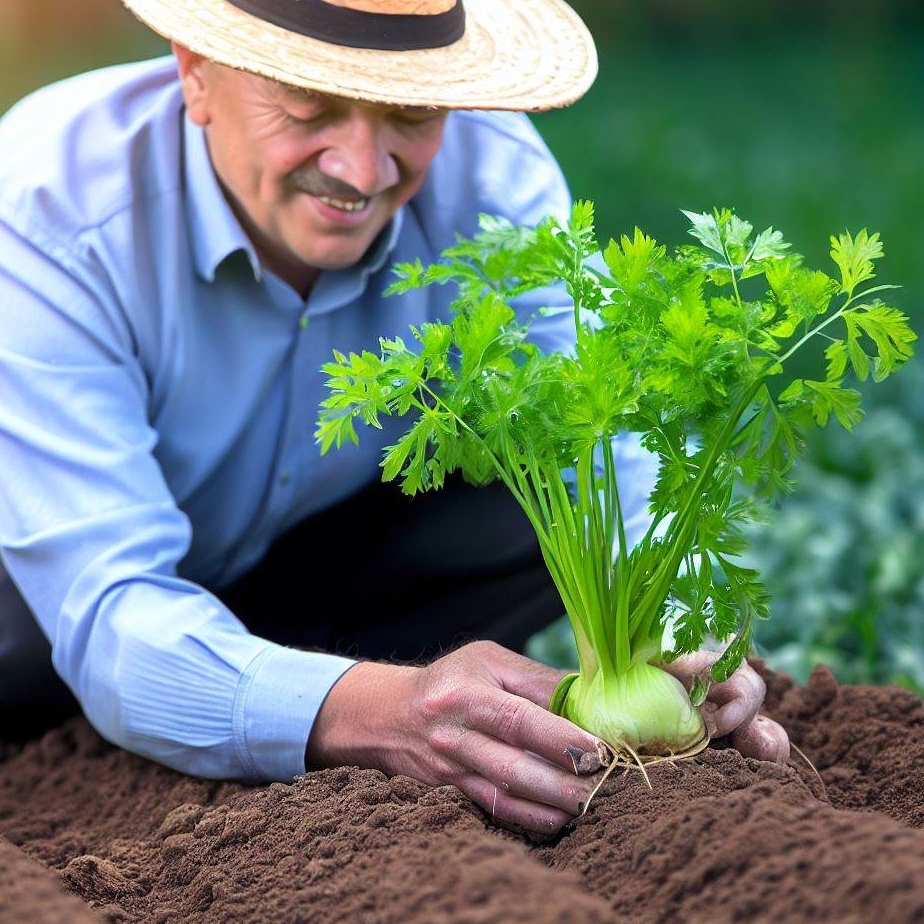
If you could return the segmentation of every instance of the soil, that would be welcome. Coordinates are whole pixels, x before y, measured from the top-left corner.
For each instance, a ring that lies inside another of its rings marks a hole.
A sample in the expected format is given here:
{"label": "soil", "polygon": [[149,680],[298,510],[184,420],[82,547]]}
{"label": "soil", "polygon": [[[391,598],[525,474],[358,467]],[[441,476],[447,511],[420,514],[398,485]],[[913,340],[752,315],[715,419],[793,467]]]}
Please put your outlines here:
{"label": "soil", "polygon": [[819,769],[820,781],[797,756],[786,768],[744,758],[734,750],[712,747],[691,761],[652,768],[650,790],[637,772],[609,778],[585,817],[553,841],[539,843],[496,825],[452,787],[432,789],[408,778],[349,768],[309,773],[293,783],[254,787],[188,778],[106,745],[83,720],[73,720],[22,748],[0,747],[0,849],[0,922],[137,922],[147,924],[368,924],[511,924],[595,924],[599,922],[810,922],[905,924],[924,919],[924,699],[897,688],[839,686],[827,670],[819,667],[804,688],[768,671],[768,712],[786,725],[793,740]]}

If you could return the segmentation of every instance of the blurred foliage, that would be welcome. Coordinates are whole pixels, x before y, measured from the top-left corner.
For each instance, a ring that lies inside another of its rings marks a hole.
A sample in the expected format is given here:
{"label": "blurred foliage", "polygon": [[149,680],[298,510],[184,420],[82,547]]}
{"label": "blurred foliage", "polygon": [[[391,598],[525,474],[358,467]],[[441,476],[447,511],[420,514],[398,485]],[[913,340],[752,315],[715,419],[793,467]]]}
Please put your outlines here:
{"label": "blurred foliage", "polygon": [[[572,109],[535,116],[537,125],[566,171],[575,195],[596,200],[599,232],[606,238],[639,225],[663,241],[676,242],[682,226],[677,209],[706,210],[715,205],[731,205],[760,225],[780,227],[813,264],[825,262],[831,232],[867,227],[881,232],[886,251],[885,275],[905,285],[891,300],[911,316],[920,334],[924,319],[924,239],[924,100],[924,6],[917,0],[647,0],[643,3],[571,0],[598,39],[601,75],[588,96]],[[924,359],[918,358],[892,382],[876,389],[869,419],[851,436],[829,429],[816,435],[796,475],[799,487],[758,537],[756,558],[774,598],[773,617],[757,635],[772,663],[802,676],[819,659],[833,665],[841,680],[924,682],[924,589],[924,412],[918,397],[924,384]],[[9,0],[0,9],[0,111],[40,84],[90,67],[162,53],[167,45],[138,24],[113,0],[82,0],[78,16],[71,0]],[[560,624],[532,642],[531,652],[557,663],[570,663],[571,642]]]}
{"label": "blurred foliage", "polygon": [[0,113],[31,90],[55,80],[98,67],[163,54],[169,49],[166,42],[143,26],[116,0],[4,0],[0,0]]}
{"label": "blurred foliage", "polygon": [[[772,525],[758,532],[750,560],[763,574],[772,599],[772,619],[760,627],[759,641],[772,664],[804,679],[815,664],[826,663],[840,679],[868,683],[896,682],[924,693],[924,483],[924,454],[920,445],[924,414],[913,417],[894,407],[879,407],[853,435],[836,429],[795,472],[800,486],[794,496],[785,499]],[[924,388],[924,377],[917,375],[916,386]]]}

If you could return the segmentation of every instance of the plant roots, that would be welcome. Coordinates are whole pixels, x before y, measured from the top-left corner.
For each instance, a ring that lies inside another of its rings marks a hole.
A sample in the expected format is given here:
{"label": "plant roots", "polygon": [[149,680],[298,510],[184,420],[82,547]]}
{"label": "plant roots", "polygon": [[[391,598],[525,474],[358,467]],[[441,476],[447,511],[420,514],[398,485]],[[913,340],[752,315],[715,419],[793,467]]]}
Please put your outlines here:
{"label": "plant roots", "polygon": [[830,801],[827,792],[824,782],[819,772],[811,761],[803,751],[790,740],[790,747],[809,767],[821,786],[823,801]]}
{"label": "plant roots", "polygon": [[680,752],[667,755],[648,755],[640,754],[628,744],[620,742],[618,750],[603,742],[607,760],[601,760],[606,768],[601,778],[595,786],[585,804],[580,817],[585,815],[592,801],[611,773],[618,767],[624,767],[624,775],[634,769],[641,773],[648,788],[653,789],[646,767],[665,762],[673,764],[679,760],[691,759],[700,753],[707,747],[711,740],[708,734],[704,733],[703,737],[696,743]]}

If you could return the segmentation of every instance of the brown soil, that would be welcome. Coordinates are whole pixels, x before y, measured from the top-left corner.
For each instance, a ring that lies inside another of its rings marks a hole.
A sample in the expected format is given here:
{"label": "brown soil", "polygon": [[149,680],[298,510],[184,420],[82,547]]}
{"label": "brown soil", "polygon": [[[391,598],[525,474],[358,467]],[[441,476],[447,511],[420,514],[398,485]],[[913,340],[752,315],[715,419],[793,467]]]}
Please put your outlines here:
{"label": "brown soil", "polygon": [[56,875],[30,858],[4,838],[0,837],[0,922],[28,922],[32,924],[100,924],[101,919],[90,911],[80,899],[66,893]]}
{"label": "brown soil", "polygon": [[[326,924],[440,924],[646,922],[866,922],[907,924],[924,918],[924,700],[897,688],[839,687],[826,669],[818,669],[805,688],[769,672],[768,707],[817,766],[825,786],[796,759],[788,768],[744,759],[736,751],[711,748],[690,762],[653,768],[650,791],[637,772],[608,780],[586,817],[552,843],[536,843],[496,826],[451,786],[434,790],[407,778],[349,768],[311,773],[290,784],[252,788],[187,778],[105,745],[84,722],[75,720],[17,751],[8,750],[0,769],[0,833],[21,850],[0,841],[0,922],[143,922],[147,924]],[[84,901],[83,907],[55,890],[55,877]]]}

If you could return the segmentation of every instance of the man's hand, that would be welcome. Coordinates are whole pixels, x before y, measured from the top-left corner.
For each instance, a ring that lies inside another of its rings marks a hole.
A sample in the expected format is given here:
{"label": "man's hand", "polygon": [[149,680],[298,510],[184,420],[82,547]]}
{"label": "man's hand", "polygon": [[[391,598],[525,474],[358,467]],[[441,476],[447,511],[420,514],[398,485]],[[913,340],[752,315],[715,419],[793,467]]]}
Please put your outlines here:
{"label": "man's hand", "polygon": [[494,817],[537,832],[553,833],[582,812],[594,783],[576,772],[584,754],[583,770],[599,770],[598,739],[546,709],[557,682],[566,674],[521,656],[490,642],[474,642],[422,668],[364,662],[352,668],[335,684],[316,719],[307,750],[309,766],[357,765],[410,776],[435,786],[453,784]]}
{"label": "man's hand", "polygon": [[[745,661],[727,681],[711,685],[706,701],[700,709],[711,737],[731,735],[732,745],[746,756],[785,763],[789,759],[790,749],[787,733],[781,726],[766,716],[758,714],[766,692],[765,682]],[[714,652],[700,651],[678,658],[672,662],[664,665],[664,669],[676,677],[689,689],[695,676],[704,672],[720,657]]]}

